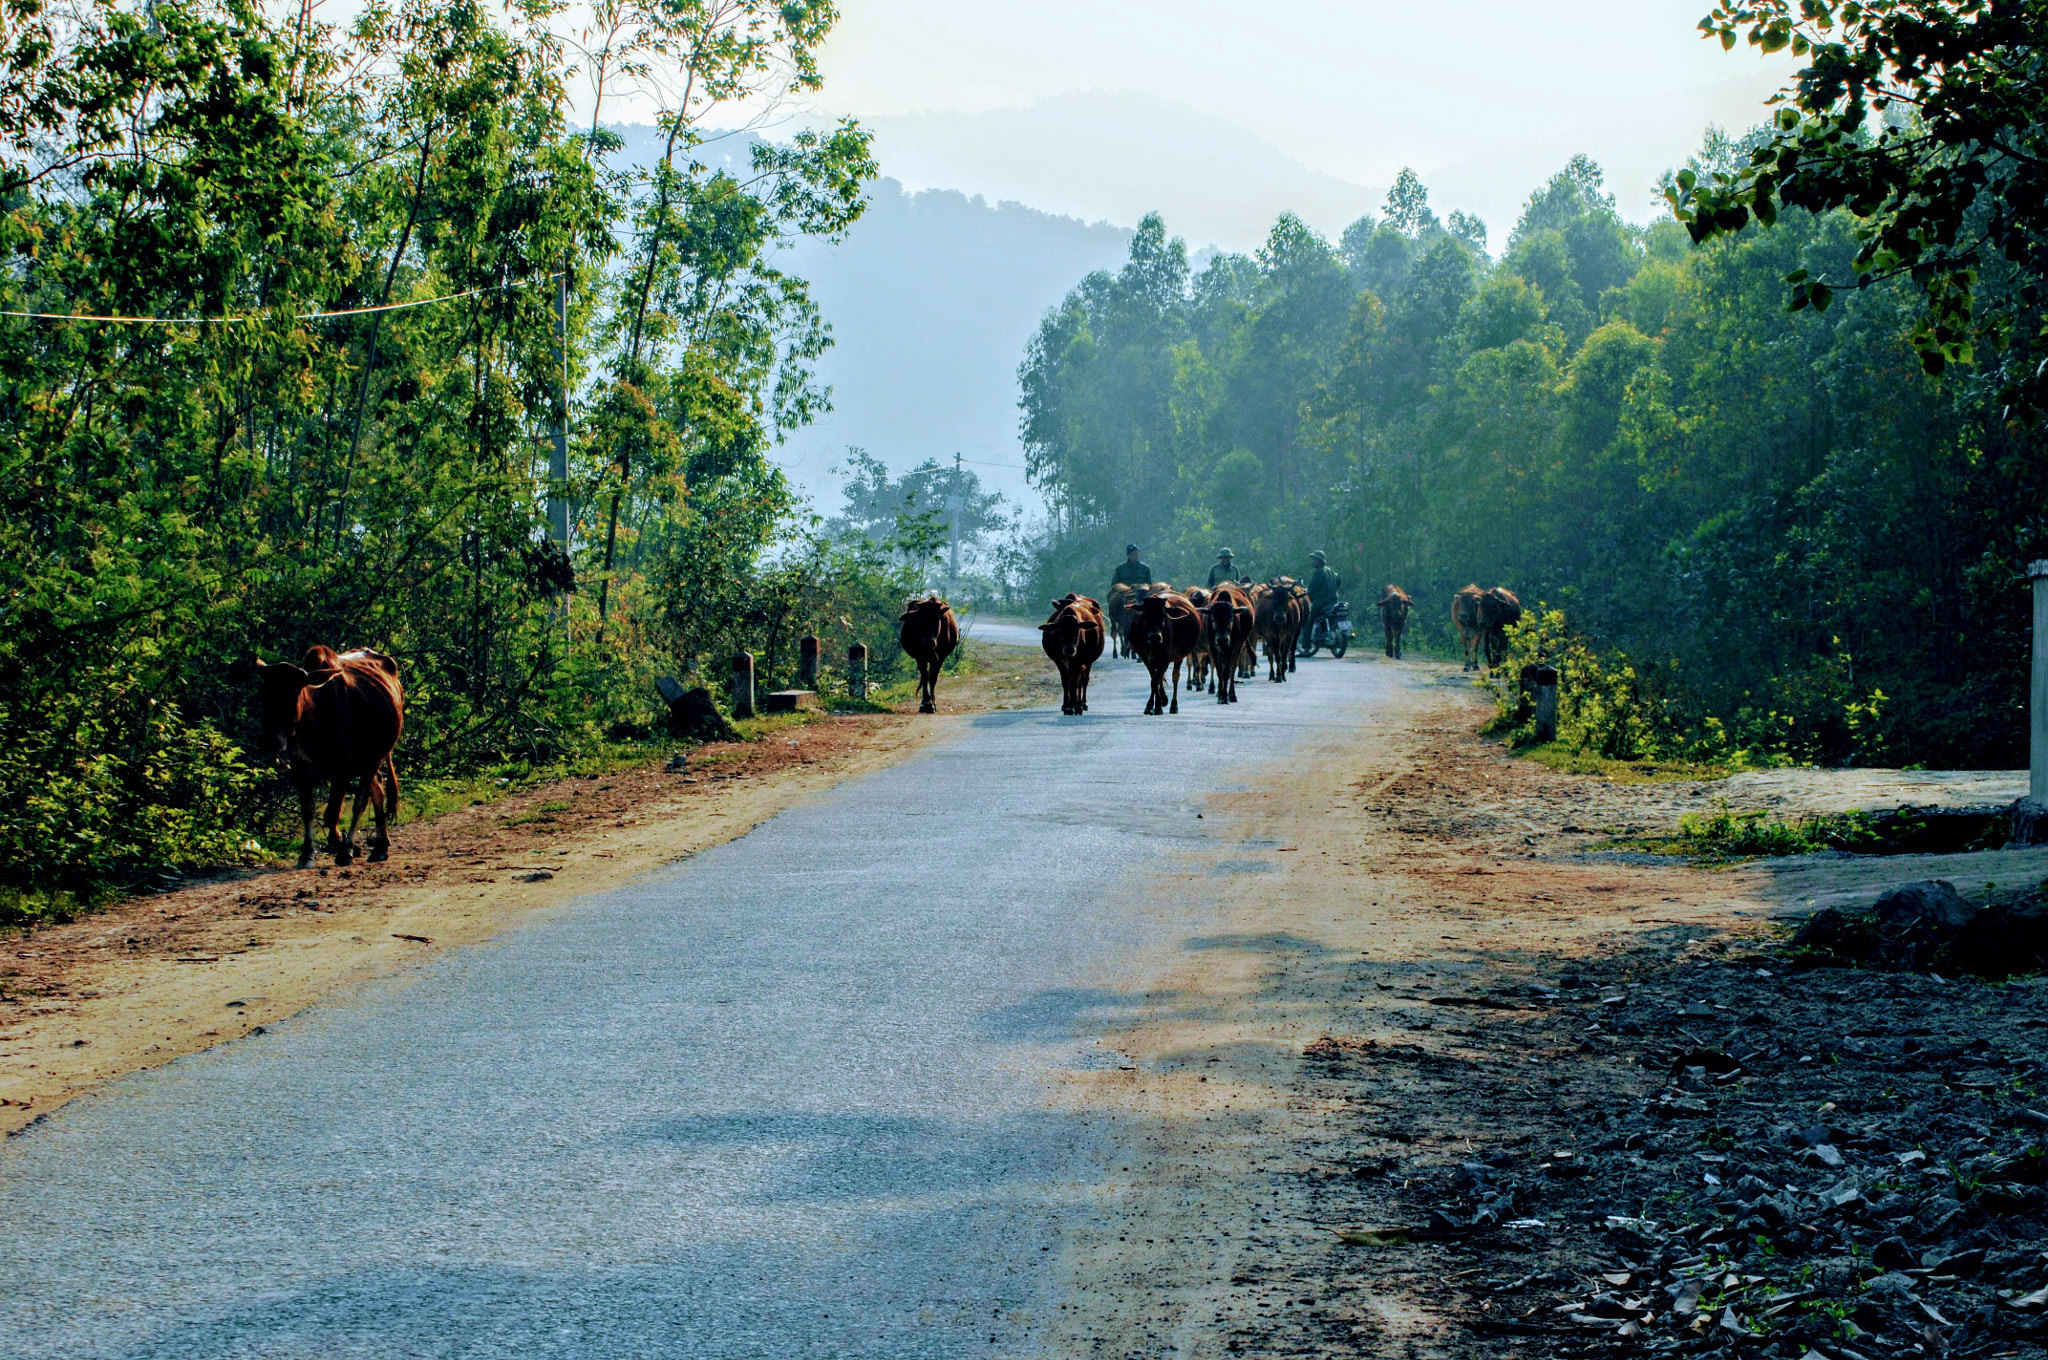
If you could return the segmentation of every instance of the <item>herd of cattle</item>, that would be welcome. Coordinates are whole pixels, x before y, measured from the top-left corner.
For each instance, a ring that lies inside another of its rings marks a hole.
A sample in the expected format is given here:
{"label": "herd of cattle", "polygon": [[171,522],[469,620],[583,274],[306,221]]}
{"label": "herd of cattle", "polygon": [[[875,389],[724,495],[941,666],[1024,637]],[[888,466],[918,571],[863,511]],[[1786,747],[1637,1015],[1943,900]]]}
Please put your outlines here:
{"label": "herd of cattle", "polygon": [[[1091,672],[1107,647],[1113,656],[1139,658],[1151,677],[1145,714],[1177,713],[1184,666],[1188,690],[1215,693],[1219,705],[1237,702],[1237,680],[1257,675],[1259,646],[1264,646],[1269,681],[1284,682],[1296,666],[1299,638],[1310,617],[1309,593],[1290,576],[1262,583],[1224,581],[1211,588],[1178,590],[1166,583],[1114,584],[1105,605],[1075,592],[1053,601],[1051,617],[1040,626],[1042,647],[1062,675],[1063,715],[1086,713]],[[1485,590],[1471,584],[1455,594],[1451,614],[1465,651],[1465,669],[1500,665],[1508,650],[1504,629],[1520,620],[1523,608],[1515,595],[1501,586]],[[901,646],[918,665],[920,712],[935,712],[939,668],[959,643],[959,625],[949,606],[935,593],[907,605],[899,617]],[[1390,583],[1379,598],[1387,657],[1399,659],[1413,598]]]}
{"label": "herd of cattle", "polygon": [[[1308,592],[1289,576],[1262,583],[1224,581],[1212,589],[1177,590],[1164,583],[1113,586],[1107,607],[1076,592],[1052,602],[1052,616],[1040,626],[1042,646],[1062,676],[1064,715],[1086,713],[1091,670],[1105,651],[1142,660],[1152,680],[1145,714],[1177,713],[1184,666],[1187,689],[1214,693],[1221,704],[1237,702],[1237,680],[1257,674],[1259,646],[1264,645],[1269,679],[1281,683],[1295,669],[1299,634],[1309,620]],[[396,661],[368,648],[342,653],[317,644],[295,665],[258,662],[262,750],[284,759],[299,797],[303,831],[300,867],[314,858],[314,790],[321,781],[330,785],[325,821],[328,851],[341,866],[351,863],[365,806],[375,810],[368,860],[386,860],[400,792],[393,756],[403,725],[404,692]],[[919,712],[934,713],[941,665],[960,643],[959,624],[949,605],[935,594],[909,603],[899,617],[901,647],[918,665]],[[1522,605],[1510,591],[1473,585],[1456,592],[1451,614],[1464,646],[1466,670],[1502,664],[1508,647],[1503,629],[1521,619]],[[1397,586],[1388,585],[1379,600],[1387,656],[1399,659],[1412,599]],[[346,832],[339,827],[341,806],[354,787],[354,807]]]}

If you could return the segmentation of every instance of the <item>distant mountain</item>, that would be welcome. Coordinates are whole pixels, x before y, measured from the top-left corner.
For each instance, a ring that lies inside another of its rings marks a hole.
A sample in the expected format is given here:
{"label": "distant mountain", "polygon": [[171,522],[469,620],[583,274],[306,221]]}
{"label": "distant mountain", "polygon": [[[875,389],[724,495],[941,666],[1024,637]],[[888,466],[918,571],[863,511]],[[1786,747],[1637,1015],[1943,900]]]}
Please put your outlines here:
{"label": "distant mountain", "polygon": [[[820,379],[833,389],[833,411],[816,425],[794,433],[777,459],[827,514],[838,510],[840,479],[829,474],[849,445],[863,447],[899,474],[927,457],[949,460],[956,451],[973,461],[982,481],[1015,503],[1037,507],[1020,468],[1016,370],[1041,317],[1091,270],[1117,267],[1127,255],[1131,231],[948,190],[909,192],[894,178],[874,183],[867,212],[838,246],[806,240],[786,253],[779,265],[807,280],[836,341],[818,365]],[[626,144],[622,159],[647,163],[660,153],[660,134],[650,126],[617,127]],[[706,144],[699,157],[745,166],[753,138],[745,133]]]}
{"label": "distant mountain", "polygon": [[1213,243],[1230,250],[1249,251],[1262,242],[1281,211],[1292,211],[1332,238],[1359,215],[1379,208],[1385,192],[1312,170],[1276,144],[1234,123],[1179,103],[1136,92],[1095,90],[1064,93],[1024,107],[969,113],[947,112],[863,119],[875,133],[878,157],[889,173],[912,186],[946,186],[1089,220],[1135,223],[1147,211],[1161,211],[1170,229],[1197,247]]}
{"label": "distant mountain", "polygon": [[871,191],[871,207],[840,246],[804,242],[788,254],[787,267],[808,281],[837,342],[819,363],[820,375],[833,389],[834,411],[818,424],[793,435],[781,459],[797,479],[822,491],[821,508],[836,509],[837,481],[824,476],[850,444],[865,447],[899,473],[926,457],[949,459],[956,450],[975,463],[984,484],[1004,492],[1013,503],[1036,505],[1021,471],[1016,370],[1041,317],[1091,270],[1117,267],[1127,255],[1131,231],[939,189],[910,194],[894,179],[882,179]]}

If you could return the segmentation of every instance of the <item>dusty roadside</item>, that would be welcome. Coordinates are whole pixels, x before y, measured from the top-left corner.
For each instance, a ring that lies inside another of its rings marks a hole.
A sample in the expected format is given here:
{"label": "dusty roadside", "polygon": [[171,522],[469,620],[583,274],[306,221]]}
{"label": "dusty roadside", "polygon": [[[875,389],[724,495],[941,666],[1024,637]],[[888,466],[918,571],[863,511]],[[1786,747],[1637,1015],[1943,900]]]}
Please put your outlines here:
{"label": "dusty roadside", "polygon": [[70,923],[0,937],[0,1133],[12,1133],[108,1079],[245,1036],[342,990],[410,967],[430,953],[478,942],[540,914],[728,841],[808,797],[899,760],[955,730],[963,714],[1057,702],[1058,682],[1042,655],[984,643],[973,675],[943,681],[937,718],[901,713],[830,717],[749,743],[719,743],[690,751],[685,769],[663,764],[561,781],[398,829],[389,863],[260,871],[123,902]]}
{"label": "dusty roadside", "polygon": [[[1978,1341],[1957,1354],[2040,1355],[2015,1343],[2048,1303],[2025,1301],[2048,1260],[2021,1248],[2048,1195],[2025,1188],[2041,1161],[2023,1156],[2044,1086],[2037,1027],[2048,1022],[2048,986],[1934,982],[1910,975],[1794,975],[1771,954],[1769,919],[1801,895],[1830,887],[1824,865],[1715,871],[1595,849],[1616,832],[1665,826],[1709,788],[1619,785],[1508,759],[1473,735],[1482,714],[1468,687],[1434,667],[1410,664],[1412,684],[1372,727],[1265,784],[1208,800],[1217,842],[1155,885],[1160,910],[1201,895],[1221,916],[1144,987],[1095,1013],[1125,1067],[1069,1074],[1060,1098],[1071,1112],[1122,1127],[1145,1149],[1080,1213],[1046,1353],[1192,1357],[1232,1355],[1541,1356],[1697,1349],[1847,1360]],[[1943,1158],[2023,1183],[1956,1208],[1936,1175],[1895,1185],[1916,1132]],[[1897,1231],[1892,1265],[1912,1264],[1889,1302],[1867,1303],[1872,1244]],[[1850,881],[1927,877],[1925,863],[1841,864]],[[1790,1205],[1759,1234],[1752,1189],[1766,1183]],[[1984,1276],[1960,1283],[1937,1268],[1960,1251]],[[1848,1218],[1823,1193],[1889,1218]]]}

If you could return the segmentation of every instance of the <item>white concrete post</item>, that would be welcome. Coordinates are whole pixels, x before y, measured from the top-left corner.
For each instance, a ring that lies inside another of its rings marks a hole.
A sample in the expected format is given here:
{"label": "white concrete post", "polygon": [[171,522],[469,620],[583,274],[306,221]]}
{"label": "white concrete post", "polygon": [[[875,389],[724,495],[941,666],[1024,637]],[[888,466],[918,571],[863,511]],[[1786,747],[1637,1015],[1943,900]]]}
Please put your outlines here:
{"label": "white concrete post", "polygon": [[2048,802],[2048,558],[2030,562],[2027,571],[2033,589],[2030,707],[2030,799]]}

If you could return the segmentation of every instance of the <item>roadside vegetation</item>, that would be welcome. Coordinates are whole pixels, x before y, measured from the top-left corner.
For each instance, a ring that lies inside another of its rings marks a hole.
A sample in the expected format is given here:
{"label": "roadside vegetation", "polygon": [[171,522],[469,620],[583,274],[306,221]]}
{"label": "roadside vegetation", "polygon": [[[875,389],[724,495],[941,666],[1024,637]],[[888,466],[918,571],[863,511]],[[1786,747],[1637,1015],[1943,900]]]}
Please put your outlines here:
{"label": "roadside vegetation", "polygon": [[[926,576],[944,534],[913,513],[841,533],[805,513],[768,455],[783,436],[828,408],[811,368],[830,336],[804,282],[775,268],[778,246],[804,236],[836,237],[858,219],[875,165],[855,124],[731,152],[712,130],[742,120],[736,106],[817,89],[816,52],[837,16],[828,2],[613,9],[572,59],[545,8],[399,3],[338,23],[213,0],[55,7],[14,6],[0,68],[1,311],[0,325],[0,864],[0,892],[29,914],[268,855],[290,799],[253,747],[253,660],[295,660],[309,643],[374,647],[399,658],[409,701],[399,760],[409,817],[581,766],[658,756],[665,716],[651,682],[664,673],[721,688],[732,651],[755,651],[764,688],[792,681],[800,635],[819,633],[829,662],[862,640],[880,684],[898,675],[894,614]],[[630,88],[664,99],[659,155],[630,164],[616,135],[567,120],[574,81],[599,103]],[[550,474],[554,435],[567,418],[566,478]]]}

